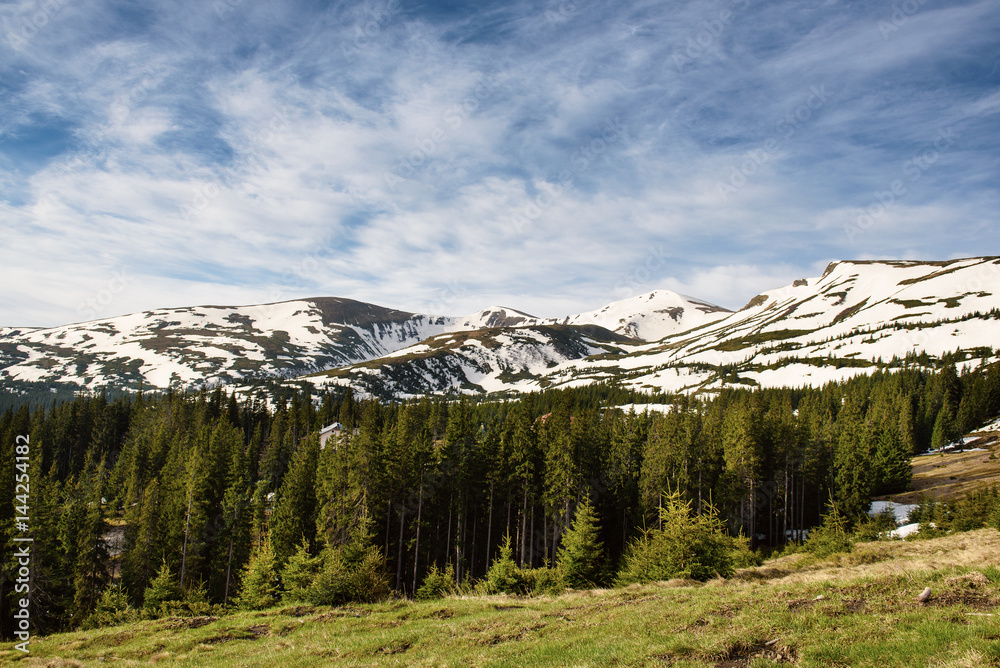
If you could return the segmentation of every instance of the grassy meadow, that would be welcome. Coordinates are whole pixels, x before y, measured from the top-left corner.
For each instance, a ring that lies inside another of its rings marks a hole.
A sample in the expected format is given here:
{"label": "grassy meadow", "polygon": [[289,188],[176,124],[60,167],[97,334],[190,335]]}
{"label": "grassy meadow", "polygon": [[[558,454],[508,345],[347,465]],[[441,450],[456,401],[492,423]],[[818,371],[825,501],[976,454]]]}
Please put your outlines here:
{"label": "grassy meadow", "polygon": [[[774,559],[757,568],[739,571],[734,578],[701,584],[678,580],[617,589],[573,591],[554,597],[450,597],[428,601],[392,600],[376,604],[323,607],[292,605],[222,617],[171,618],[33,639],[29,657],[14,650],[11,644],[0,646],[0,663],[22,666],[142,666],[151,664],[226,667],[259,666],[438,666],[442,667],[605,666],[924,666],[959,667],[1000,666],[1000,531],[986,529],[929,540],[857,544],[853,552],[819,560],[805,552]],[[916,600],[925,587],[931,587],[931,598],[924,604]]]}

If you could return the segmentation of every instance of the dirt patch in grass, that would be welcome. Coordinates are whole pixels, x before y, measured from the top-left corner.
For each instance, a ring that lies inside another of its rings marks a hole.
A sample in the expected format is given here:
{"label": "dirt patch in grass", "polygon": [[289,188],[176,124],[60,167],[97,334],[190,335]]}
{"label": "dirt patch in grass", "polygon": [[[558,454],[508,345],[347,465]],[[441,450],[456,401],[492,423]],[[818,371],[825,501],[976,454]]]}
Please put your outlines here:
{"label": "dirt patch in grass", "polygon": [[817,605],[822,599],[799,599],[788,602],[788,610],[794,612],[803,612]]}
{"label": "dirt patch in grass", "polygon": [[973,571],[963,575],[945,579],[943,583],[943,591],[936,595],[932,590],[931,598],[927,601],[927,605],[939,607],[954,606],[963,606],[978,611],[991,611],[1000,606],[1000,598],[992,587],[992,583],[988,577],[979,571]]}
{"label": "dirt patch in grass", "polygon": [[300,617],[313,614],[317,611],[317,608],[313,606],[296,606],[287,608],[280,611],[278,614],[295,617]]}
{"label": "dirt patch in grass", "polygon": [[241,630],[234,629],[209,638],[202,642],[207,645],[215,645],[237,640],[257,640],[270,634],[270,626],[263,624],[251,626]]}
{"label": "dirt patch in grass", "polygon": [[341,607],[316,616],[310,621],[317,622],[321,622],[339,618],[347,617],[360,618],[370,616],[371,612],[363,609],[347,607]]}
{"label": "dirt patch in grass", "polygon": [[401,640],[397,640],[381,646],[374,651],[374,655],[392,655],[404,653],[413,646],[412,642]]}
{"label": "dirt patch in grass", "polygon": [[261,624],[248,627],[245,630],[245,632],[250,634],[257,638],[265,636],[270,632],[270,627],[267,625]]}
{"label": "dirt patch in grass", "polygon": [[200,628],[218,620],[218,617],[210,616],[204,616],[202,617],[194,617],[186,618],[176,617],[166,618],[160,621],[162,630],[193,629]]}
{"label": "dirt patch in grass", "polygon": [[794,648],[781,645],[776,641],[760,642],[749,646],[741,644],[731,648],[727,655],[715,664],[716,668],[742,668],[751,666],[756,660],[761,659],[780,664],[791,664],[796,661],[797,653]]}
{"label": "dirt patch in grass", "polygon": [[482,637],[477,640],[477,644],[491,646],[508,642],[523,641],[533,633],[545,627],[546,623],[542,622],[531,626],[512,630],[508,632],[496,633],[485,633]]}
{"label": "dirt patch in grass", "polygon": [[963,606],[978,611],[984,611],[993,610],[1000,606],[998,599],[978,594],[947,592],[939,596],[932,596],[927,605],[936,607]]}
{"label": "dirt patch in grass", "polygon": [[449,619],[453,617],[455,613],[448,609],[443,608],[441,609],[431,611],[419,618],[442,619]]}
{"label": "dirt patch in grass", "polygon": [[735,617],[739,608],[732,606],[724,606],[710,612],[711,616],[720,617],[730,619]]}

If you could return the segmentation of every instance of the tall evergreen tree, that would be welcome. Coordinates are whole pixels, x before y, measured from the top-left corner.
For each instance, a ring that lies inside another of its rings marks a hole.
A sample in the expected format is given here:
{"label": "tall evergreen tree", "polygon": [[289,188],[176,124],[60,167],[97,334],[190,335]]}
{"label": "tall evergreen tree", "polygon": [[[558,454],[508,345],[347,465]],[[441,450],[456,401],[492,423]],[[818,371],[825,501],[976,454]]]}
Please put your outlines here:
{"label": "tall evergreen tree", "polygon": [[558,557],[558,564],[565,582],[568,586],[579,589],[596,585],[602,581],[603,553],[603,544],[598,538],[600,530],[598,519],[590,502],[589,496],[585,496],[582,502],[578,505],[573,523],[564,536]]}

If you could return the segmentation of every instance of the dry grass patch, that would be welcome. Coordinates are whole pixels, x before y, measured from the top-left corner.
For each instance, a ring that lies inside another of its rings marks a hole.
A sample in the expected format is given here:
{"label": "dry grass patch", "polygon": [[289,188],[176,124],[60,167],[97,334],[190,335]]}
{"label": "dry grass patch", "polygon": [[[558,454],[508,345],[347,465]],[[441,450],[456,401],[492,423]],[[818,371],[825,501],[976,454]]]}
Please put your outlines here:
{"label": "dry grass patch", "polygon": [[968,444],[967,448],[986,448],[984,452],[952,452],[914,457],[911,462],[913,474],[910,490],[905,493],[876,498],[876,500],[889,500],[905,504],[919,503],[923,496],[938,501],[954,501],[979,488],[1000,482],[1000,438],[995,434],[990,434]]}

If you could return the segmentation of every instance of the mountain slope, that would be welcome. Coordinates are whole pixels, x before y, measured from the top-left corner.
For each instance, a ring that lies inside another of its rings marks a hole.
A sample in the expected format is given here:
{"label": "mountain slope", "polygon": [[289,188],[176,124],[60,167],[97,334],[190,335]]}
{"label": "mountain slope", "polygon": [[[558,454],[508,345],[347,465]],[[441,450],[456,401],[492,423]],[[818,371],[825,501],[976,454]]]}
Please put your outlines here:
{"label": "mountain slope", "polygon": [[[374,360],[439,334],[497,328],[553,325],[557,319],[542,319],[506,307],[491,307],[465,317],[434,316],[411,313],[342,298],[323,297],[252,306],[205,306],[163,309],[53,328],[0,328],[0,377],[8,384],[20,382],[72,382],[88,387],[186,387],[295,376]],[[620,302],[605,308],[622,322],[603,319],[622,331],[637,332],[634,322],[654,322],[643,330],[659,335],[663,331],[680,329],[692,320],[692,311],[704,317],[720,317],[722,310],[663,291],[654,299]],[[589,316],[577,315],[558,320],[578,326],[592,324]],[[667,304],[672,309],[666,317],[658,312],[637,310]],[[543,353],[549,361],[570,359],[557,350]]]}
{"label": "mountain slope", "polygon": [[543,319],[506,307],[491,307],[465,317],[420,315],[340,298],[325,297],[245,307],[211,306],[159,310],[48,329],[0,328],[0,378],[7,387],[20,381],[73,382],[91,388],[106,386],[197,386],[224,383],[245,384],[261,378],[290,378],[334,370],[308,378],[318,384],[346,384],[384,396],[404,396],[434,392],[504,392],[612,381],[640,389],[685,392],[715,391],[727,385],[775,387],[817,385],[879,370],[909,357],[927,365],[958,349],[965,360],[995,357],[1000,313],[1000,259],[991,257],[938,262],[870,261],[832,263],[822,275],[758,295],[736,314],[668,291],[656,291],[571,317]]}
{"label": "mountain slope", "polygon": [[657,341],[669,336],[718,320],[730,314],[730,310],[666,290],[657,290],[652,292],[616,302],[596,311],[570,316],[562,320],[549,321],[561,324],[595,324],[629,337],[650,341]]}
{"label": "mountain slope", "polygon": [[813,385],[870,372],[894,359],[921,353],[935,359],[959,349],[974,358],[995,347],[1000,339],[1000,258],[977,258],[943,262],[876,261],[832,263],[821,277],[799,280],[788,286],[756,296],[741,311],[679,335],[672,336],[618,360],[587,361],[545,377],[551,385],[617,375],[628,384],[674,391],[714,389],[729,383],[771,387]]}
{"label": "mountain slope", "polygon": [[105,385],[136,386],[141,382],[156,387],[200,385],[206,381],[227,382],[260,377],[286,377],[379,357],[455,326],[450,320],[407,313],[346,299],[320,298],[244,307],[216,306],[164,309],[48,329],[0,329],[0,376],[15,381],[74,381],[93,387]]}
{"label": "mountain slope", "polygon": [[307,377],[316,384],[351,385],[367,393],[379,396],[410,397],[436,393],[465,392],[481,393],[538,390],[538,377],[575,360],[602,354],[620,355],[642,343],[595,325],[533,325],[513,328],[491,328],[438,335],[413,346],[371,361],[329,371]]}

